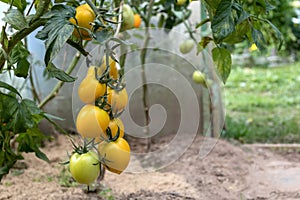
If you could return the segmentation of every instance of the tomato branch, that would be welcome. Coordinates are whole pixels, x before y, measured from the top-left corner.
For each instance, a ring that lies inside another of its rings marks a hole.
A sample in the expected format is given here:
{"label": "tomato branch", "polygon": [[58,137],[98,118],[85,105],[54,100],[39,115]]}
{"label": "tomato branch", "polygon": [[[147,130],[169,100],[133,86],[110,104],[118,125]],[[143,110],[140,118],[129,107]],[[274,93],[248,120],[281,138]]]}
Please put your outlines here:
{"label": "tomato branch", "polygon": [[[42,108],[50,101],[55,97],[57,96],[59,91],[65,83],[66,82],[60,81],[54,86],[54,87],[48,96],[44,98],[38,106],[40,108]],[[71,62],[66,71],[66,73],[70,75],[73,71],[77,65],[79,60],[80,60],[81,55],[80,51],[78,51]],[[83,45],[84,48],[86,46],[88,42],[86,40]]]}
{"label": "tomato branch", "polygon": [[[142,71],[141,71],[143,86],[143,103],[145,116],[146,120],[144,132],[147,135],[149,135],[149,121],[150,123],[149,114],[149,106],[147,100],[148,88],[146,82],[147,82],[145,70],[146,57],[147,53],[147,49],[150,39],[150,34],[149,30],[150,22],[152,15],[152,9],[154,4],[154,0],[151,0],[148,5],[147,16],[144,21],[145,23],[145,37],[143,45],[140,56],[141,62]],[[148,138],[147,143],[147,151],[149,151],[151,146],[151,138]]]}

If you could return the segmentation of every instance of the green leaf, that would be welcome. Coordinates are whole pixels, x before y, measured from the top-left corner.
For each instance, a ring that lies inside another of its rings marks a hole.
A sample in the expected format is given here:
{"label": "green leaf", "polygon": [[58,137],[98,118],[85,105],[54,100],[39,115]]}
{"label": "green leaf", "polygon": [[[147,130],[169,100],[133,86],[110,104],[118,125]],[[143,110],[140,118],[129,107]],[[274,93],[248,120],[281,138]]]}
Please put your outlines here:
{"label": "green leaf", "polygon": [[12,5],[18,8],[18,10],[22,12],[23,13],[27,5],[27,4],[26,0],[0,0],[0,1],[10,5],[12,2]]}
{"label": "green leaf", "polygon": [[[54,59],[66,42],[70,36],[71,36],[74,29],[73,25],[69,24],[66,24],[62,27],[54,34],[51,36],[55,37],[55,38],[51,44],[47,49],[46,54],[49,54],[50,52],[50,58],[45,60],[46,65]],[[51,39],[51,38],[52,37],[48,38]],[[47,44],[48,40],[46,43]]]}
{"label": "green leaf", "polygon": [[46,66],[52,61],[67,41],[70,37],[71,36],[74,29],[74,25],[69,22],[69,18],[75,17],[75,8],[65,5],[56,5],[52,7],[51,11],[50,11],[43,16],[43,18],[47,18],[48,20],[42,30],[37,33],[36,38],[43,40],[45,40],[46,52],[45,58],[44,59]]}
{"label": "green leaf", "polygon": [[227,79],[229,75],[230,74],[232,61],[230,52],[227,49],[223,48],[215,47],[212,51],[212,55],[215,66],[216,65],[218,73],[219,73],[225,85]]}
{"label": "green leaf", "polygon": [[279,30],[273,23],[268,20],[265,20],[271,27],[275,33],[275,34],[277,38],[277,40],[278,38],[280,42],[279,43],[278,50],[280,50],[283,43],[283,38],[282,34]]}
{"label": "green leaf", "polygon": [[106,41],[113,36],[113,30],[106,29],[104,30],[95,32],[94,35],[94,39],[100,44],[104,44],[105,40]]}
{"label": "green leaf", "polygon": [[225,38],[224,38],[223,42],[225,42],[229,44],[234,44],[239,43],[245,40],[246,38],[246,34],[251,31],[251,27],[247,20],[246,20],[241,23],[237,25],[235,31]]}
{"label": "green leaf", "polygon": [[11,25],[14,29],[19,30],[21,30],[25,28],[28,28],[29,26],[24,16],[19,10],[15,9],[10,9],[6,14],[2,21],[4,21]]}
{"label": "green leaf", "polygon": [[35,120],[37,115],[41,114],[42,111],[37,107],[36,103],[31,100],[27,99],[25,99],[15,105],[12,106],[16,107],[16,108],[11,118],[12,118],[11,125],[15,133],[23,132],[27,130],[25,129],[32,128],[38,123]]}
{"label": "green leaf", "polygon": [[47,67],[47,71],[48,71],[50,76],[53,77],[54,77],[61,81],[66,82],[73,82],[77,79],[76,78],[71,76],[64,71],[55,67],[56,66],[52,63],[48,63],[50,64]]}
{"label": "green leaf", "polygon": [[219,5],[222,0],[205,0],[205,2],[209,7],[210,8],[216,10],[217,9]]}
{"label": "green leaf", "polygon": [[30,53],[25,47],[21,41],[17,43],[12,50],[11,54],[10,54],[12,62],[12,64],[14,64],[18,62],[22,59],[26,59],[30,54]]}
{"label": "green leaf", "polygon": [[234,31],[235,27],[234,19],[232,13],[232,7],[233,3],[232,0],[225,0],[221,1],[217,9],[214,17],[213,17],[211,25],[213,36],[216,42],[218,43],[224,38],[230,34]]}
{"label": "green leaf", "polygon": [[12,86],[4,82],[0,81],[0,88],[4,88],[16,94],[20,97],[22,98],[22,97],[18,91]]}
{"label": "green leaf", "polygon": [[35,155],[39,158],[47,162],[50,162],[47,156],[42,152],[41,152],[39,148],[43,140],[47,138],[37,127],[32,127],[34,128],[27,129],[26,132],[19,134],[16,140],[18,143],[18,151],[21,152],[27,152],[25,153],[31,152],[35,152]]}
{"label": "green leaf", "polygon": [[213,39],[207,36],[203,37],[202,37],[200,42],[198,43],[197,48],[197,54],[199,54],[205,47],[206,49],[206,47],[210,42],[210,41],[214,40]]}
{"label": "green leaf", "polygon": [[14,71],[16,76],[19,77],[27,78],[30,64],[27,60],[28,59],[22,59],[17,63],[17,67]]}
{"label": "green leaf", "polygon": [[251,35],[254,42],[259,49],[261,51],[267,50],[266,49],[266,48],[264,44],[265,44],[265,40],[262,32],[261,31],[254,28],[251,29],[252,33]]}
{"label": "green leaf", "polygon": [[[6,130],[13,131],[13,126],[11,123],[13,114],[15,113],[18,108],[18,101],[16,98],[16,96],[11,93],[9,94],[5,94],[0,92],[0,113],[1,119],[3,123],[7,123]],[[2,128],[4,128],[3,126]]]}

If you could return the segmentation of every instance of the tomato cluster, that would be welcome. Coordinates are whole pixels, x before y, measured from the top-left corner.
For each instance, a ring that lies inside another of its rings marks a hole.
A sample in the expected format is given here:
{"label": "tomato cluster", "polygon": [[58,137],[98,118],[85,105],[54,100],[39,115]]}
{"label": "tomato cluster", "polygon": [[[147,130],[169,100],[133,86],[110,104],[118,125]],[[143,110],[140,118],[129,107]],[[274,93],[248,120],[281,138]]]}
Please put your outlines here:
{"label": "tomato cluster", "polygon": [[76,127],[78,132],[85,141],[91,141],[92,146],[98,145],[98,154],[95,154],[92,150],[88,151],[87,148],[83,147],[83,152],[76,151],[70,158],[70,171],[75,180],[80,183],[88,184],[94,181],[99,176],[100,170],[100,164],[110,171],[119,174],[125,170],[130,160],[130,147],[127,141],[123,138],[124,134],[124,125],[121,119],[118,117],[125,108],[128,102],[128,96],[122,80],[119,76],[118,70],[116,65],[116,61],[109,57],[108,63],[105,55],[100,66],[90,66],[85,77],[80,84],[78,90],[78,94],[81,101],[86,104],[82,107],[77,116],[76,123]]}

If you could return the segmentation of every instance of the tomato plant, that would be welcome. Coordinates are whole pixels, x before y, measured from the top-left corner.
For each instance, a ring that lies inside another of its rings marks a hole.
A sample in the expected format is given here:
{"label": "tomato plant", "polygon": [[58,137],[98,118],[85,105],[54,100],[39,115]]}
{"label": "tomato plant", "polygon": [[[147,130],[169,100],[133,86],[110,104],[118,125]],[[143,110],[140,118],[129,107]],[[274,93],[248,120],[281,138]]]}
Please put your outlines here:
{"label": "tomato plant", "polygon": [[[139,15],[145,28],[144,45],[148,46],[150,35],[149,27],[165,28],[169,30],[180,24],[184,25],[190,37],[197,46],[197,53],[199,53],[211,43],[216,44],[211,53],[218,72],[225,83],[230,73],[231,67],[231,54],[228,46],[248,40],[249,44],[254,44],[262,51],[266,45],[265,35],[277,41],[282,41],[281,33],[271,21],[261,17],[271,12],[273,8],[269,1],[265,0],[254,1],[255,4],[242,2],[235,0],[205,0],[201,1],[207,12],[207,16],[195,25],[188,23],[192,11],[188,7],[191,2],[186,0],[142,1],[127,1],[125,5],[117,1],[76,1],[62,0],[56,1],[46,0],[34,1],[30,4],[24,0],[10,1],[1,1],[8,4],[8,9],[3,20],[5,24],[1,30],[0,45],[0,73],[25,79],[24,85],[29,86],[32,92],[32,99],[24,99],[15,85],[0,80],[0,181],[17,160],[23,159],[22,152],[35,152],[36,156],[47,161],[47,156],[41,152],[40,147],[43,139],[48,138],[37,128],[42,119],[48,119],[59,131],[64,131],[53,119],[60,119],[44,112],[43,108],[50,101],[56,97],[65,82],[73,82],[77,79],[71,75],[76,67],[81,56],[90,57],[86,46],[90,40],[99,45],[105,46],[105,62],[104,67],[98,66],[93,67],[89,66],[88,74],[78,91],[80,99],[86,104],[77,116],[76,127],[83,138],[98,137],[109,127],[109,122],[125,109],[128,102],[128,96],[125,88],[115,87],[115,82],[120,82],[124,73],[124,59],[120,59],[120,72],[116,68],[114,48],[108,44],[113,40],[117,45],[126,44],[122,37],[118,37],[118,31],[132,29],[135,25],[134,12]],[[48,95],[43,99],[39,96],[31,73],[35,64],[31,60],[32,53],[28,48],[27,39],[32,33],[36,33],[35,37],[45,43],[45,52],[43,64],[47,77],[59,79],[57,83]],[[103,141],[100,146],[100,154],[108,160],[112,160],[121,155],[125,156],[112,163],[106,162],[106,168],[120,172],[128,166],[130,149],[125,140],[120,137],[115,141]],[[64,71],[60,66],[56,66],[54,60],[67,43],[77,51],[69,65]],[[199,42],[194,37],[198,29],[208,25],[208,21],[213,34],[203,36]],[[146,47],[141,56],[141,65],[145,68],[145,57],[147,53]],[[153,17],[159,17],[158,23],[154,23]],[[100,73],[104,68],[110,73]],[[181,47],[187,52],[190,48]],[[102,80],[96,79],[103,74]],[[113,148],[112,152],[106,151]],[[111,128],[113,134],[115,129]]]}
{"label": "tomato plant", "polygon": [[100,171],[100,164],[98,156],[95,152],[91,151],[89,151],[81,154],[74,152],[70,158],[69,166],[72,176],[78,183],[85,184],[89,184],[95,181],[99,175]]}

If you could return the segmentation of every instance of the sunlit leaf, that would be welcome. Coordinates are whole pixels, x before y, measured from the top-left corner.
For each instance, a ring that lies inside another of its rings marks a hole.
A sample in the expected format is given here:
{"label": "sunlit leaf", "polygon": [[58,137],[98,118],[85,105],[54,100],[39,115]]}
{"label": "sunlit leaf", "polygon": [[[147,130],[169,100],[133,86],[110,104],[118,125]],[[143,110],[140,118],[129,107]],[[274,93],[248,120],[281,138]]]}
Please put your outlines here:
{"label": "sunlit leaf", "polygon": [[234,31],[235,27],[234,19],[232,13],[232,4],[233,6],[232,0],[225,0],[221,1],[217,8],[216,13],[212,20],[211,26],[214,38],[217,43],[230,34]]}
{"label": "sunlit leaf", "polygon": [[4,21],[11,25],[14,29],[19,30],[23,30],[21,29],[27,28],[29,27],[24,16],[19,10],[15,9],[11,9],[5,14],[5,18],[4,16],[3,21]]}
{"label": "sunlit leaf", "polygon": [[212,55],[214,63],[216,66],[217,70],[221,77],[224,83],[226,83],[226,81],[229,75],[230,74],[232,61],[230,52],[227,49],[223,48],[215,47],[212,51]]}

